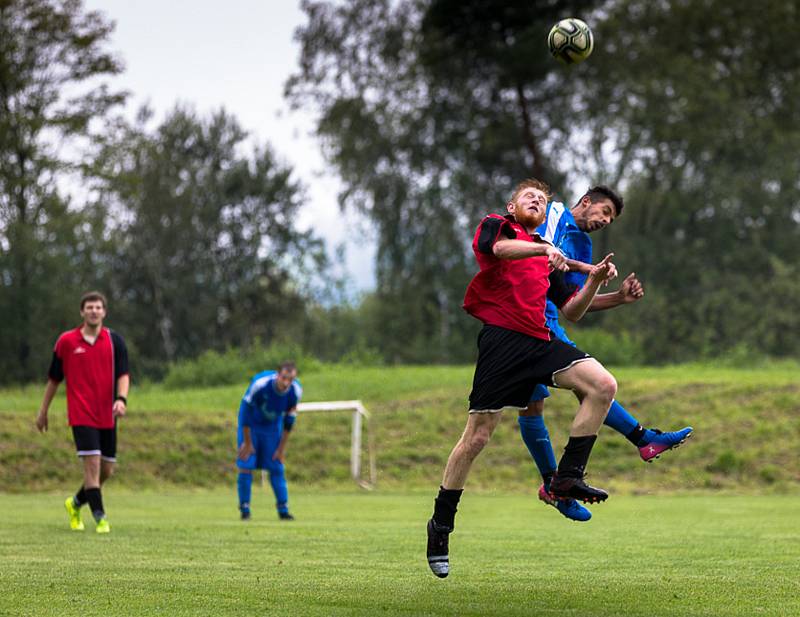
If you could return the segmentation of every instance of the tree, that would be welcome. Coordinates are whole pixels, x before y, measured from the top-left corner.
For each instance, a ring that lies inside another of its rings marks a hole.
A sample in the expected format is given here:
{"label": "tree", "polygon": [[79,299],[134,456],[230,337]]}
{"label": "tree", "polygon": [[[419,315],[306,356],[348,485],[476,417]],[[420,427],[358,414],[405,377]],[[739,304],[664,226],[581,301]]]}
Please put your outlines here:
{"label": "tree", "polygon": [[302,44],[301,69],[287,84],[287,96],[296,105],[310,106],[319,113],[317,131],[328,159],[343,178],[345,188],[340,197],[341,206],[364,212],[374,224],[378,237],[376,298],[381,326],[380,346],[393,361],[449,361],[471,357],[476,323],[460,310],[464,291],[475,266],[468,243],[482,215],[502,209],[516,181],[535,174],[557,184],[564,178],[555,167],[550,129],[564,96],[555,72],[560,66],[546,55],[546,33],[561,11],[592,7],[593,2],[569,2],[558,8],[551,2],[381,1],[352,0],[342,3],[304,1],[309,23],[296,34]]}
{"label": "tree", "polygon": [[266,343],[283,338],[284,332],[305,315],[305,302],[310,290],[302,283],[325,264],[320,242],[311,231],[299,232],[296,218],[303,201],[303,190],[291,177],[291,170],[279,163],[269,147],[258,147],[249,155],[243,154],[245,135],[234,118],[222,111],[202,120],[189,110],[177,108],[155,129],[148,128],[152,114],[142,109],[135,124],[119,121],[108,130],[96,160],[98,202],[103,203],[111,215],[108,232],[116,238],[109,286],[120,307],[117,312],[129,337],[141,351],[146,370],[155,371],[162,362],[192,357],[207,349],[248,346],[258,339]]}
{"label": "tree", "polygon": [[[58,187],[67,171],[74,170],[75,161],[65,154],[76,141],[90,133],[93,121],[124,100],[124,94],[111,92],[102,79],[120,72],[121,63],[105,49],[113,26],[97,12],[84,12],[80,0],[0,0],[0,308],[5,320],[0,344],[3,350],[2,379],[28,379],[43,372],[55,325],[63,325],[63,313],[53,309],[64,305],[63,292],[77,293],[79,274],[70,272],[67,267],[84,262],[78,254],[85,244],[88,221],[70,209],[69,204]],[[77,317],[76,307],[69,311]]]}

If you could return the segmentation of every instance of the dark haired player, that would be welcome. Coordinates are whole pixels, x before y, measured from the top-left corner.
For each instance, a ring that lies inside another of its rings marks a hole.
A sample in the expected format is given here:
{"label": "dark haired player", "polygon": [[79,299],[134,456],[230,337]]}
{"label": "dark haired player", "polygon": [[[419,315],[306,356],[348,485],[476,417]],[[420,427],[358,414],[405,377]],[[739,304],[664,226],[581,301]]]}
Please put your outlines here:
{"label": "dark haired player", "polygon": [[48,409],[61,381],[66,380],[68,422],[71,427],[78,455],[83,463],[84,479],[80,490],[65,502],[71,529],[79,531],[85,529],[79,508],[88,503],[96,523],[96,533],[110,533],[110,526],[105,514],[100,486],[112,475],[116,461],[117,418],[125,415],[129,386],[128,357],[124,340],[119,334],[103,326],[107,304],[105,296],[99,292],[89,292],[82,296],[79,308],[84,324],[60,335],[55,345],[43,401],[35,424],[40,432],[48,430]]}
{"label": "dark haired player", "polygon": [[615,272],[609,256],[592,268],[581,291],[564,280],[566,259],[558,249],[535,234],[535,230],[544,220],[549,191],[547,185],[537,180],[528,180],[517,186],[507,206],[508,216],[487,215],[478,227],[472,245],[480,270],[470,283],[465,298],[464,309],[485,324],[478,337],[479,353],[469,400],[469,415],[464,433],[450,454],[432,516],[428,523],[427,560],[434,575],[443,578],[449,574],[449,534],[453,531],[456,511],[471,464],[486,445],[504,408],[525,409],[537,383],[575,390],[581,402],[570,431],[570,437],[550,486],[551,493],[558,498],[597,502],[605,500],[608,493],[584,483],[584,471],[599,429],[616,392],[616,380],[601,364],[577,348],[552,339],[545,322],[545,302],[549,297],[571,321],[580,319],[592,302],[599,288]]}
{"label": "dark haired player", "polygon": [[237,441],[238,447],[237,466],[239,470],[237,482],[241,520],[248,520],[251,515],[250,507],[253,469],[269,470],[271,484],[275,496],[278,515],[281,520],[294,520],[288,509],[288,492],[284,466],[284,460],[286,444],[296,419],[296,408],[302,396],[302,388],[297,378],[297,370],[294,362],[284,362],[275,370],[260,372],[253,377],[241,401],[238,419]]}
{"label": "dark haired player", "polygon": [[[602,229],[611,224],[622,212],[624,205],[622,197],[608,187],[600,185],[589,188],[572,208],[567,208],[563,203],[552,201],[547,206],[545,220],[536,230],[546,240],[551,242],[569,259],[570,271],[564,276],[567,282],[579,288],[585,283],[592,259],[592,241],[588,234]],[[542,501],[557,508],[564,516],[572,520],[585,521],[591,519],[591,512],[574,500],[556,500],[549,493],[550,479],[555,471],[556,463],[548,432],[543,419],[544,399],[550,395],[546,386],[537,384],[527,409],[519,413],[520,434],[544,479],[537,494]],[[604,423],[627,438],[637,448],[642,459],[649,463],[663,453],[683,443],[692,433],[691,426],[676,431],[663,433],[657,429],[645,428],[618,402],[614,399]],[[603,310],[634,302],[643,297],[645,290],[632,272],[616,292],[597,294],[588,311]],[[558,308],[548,299],[545,315],[548,328],[555,338],[574,346],[559,322]]]}

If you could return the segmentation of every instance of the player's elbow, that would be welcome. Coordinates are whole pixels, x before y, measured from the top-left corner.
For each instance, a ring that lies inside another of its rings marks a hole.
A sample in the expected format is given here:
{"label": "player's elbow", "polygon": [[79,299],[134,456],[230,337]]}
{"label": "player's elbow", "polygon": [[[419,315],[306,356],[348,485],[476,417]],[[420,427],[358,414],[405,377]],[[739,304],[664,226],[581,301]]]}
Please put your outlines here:
{"label": "player's elbow", "polygon": [[578,322],[583,316],[585,314],[585,310],[581,310],[581,308],[576,306],[573,304],[566,304],[562,309],[562,313],[567,320],[573,323]]}

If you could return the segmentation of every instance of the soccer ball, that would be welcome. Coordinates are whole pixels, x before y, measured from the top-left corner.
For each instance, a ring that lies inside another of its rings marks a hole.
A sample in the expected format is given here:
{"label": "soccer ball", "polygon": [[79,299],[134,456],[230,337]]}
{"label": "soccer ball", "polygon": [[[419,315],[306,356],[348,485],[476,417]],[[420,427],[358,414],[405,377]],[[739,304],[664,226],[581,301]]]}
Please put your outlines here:
{"label": "soccer ball", "polygon": [[576,64],[586,59],[591,53],[593,49],[593,35],[587,24],[578,18],[568,18],[560,21],[552,27],[548,36],[548,44],[551,54],[558,60],[564,64]]}

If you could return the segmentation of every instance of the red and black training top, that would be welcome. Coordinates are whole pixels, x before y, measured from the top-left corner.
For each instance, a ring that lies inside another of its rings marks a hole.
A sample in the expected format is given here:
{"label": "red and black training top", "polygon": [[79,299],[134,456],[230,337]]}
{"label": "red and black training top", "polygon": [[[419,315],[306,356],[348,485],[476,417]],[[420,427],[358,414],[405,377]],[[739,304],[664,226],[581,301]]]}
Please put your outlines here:
{"label": "red and black training top", "polygon": [[112,410],[116,394],[117,379],[129,373],[127,348],[123,339],[118,333],[103,327],[94,343],[87,342],[79,327],[61,334],[56,343],[48,375],[50,379],[59,382],[66,379],[68,421],[70,426],[90,426],[95,428],[106,429],[115,427]]}
{"label": "red and black training top", "polygon": [[566,283],[563,272],[550,270],[547,256],[511,260],[497,258],[493,252],[494,243],[505,238],[534,241],[533,237],[510,216],[491,214],[483,219],[477,229],[472,245],[480,270],[471,281],[466,292],[463,307],[468,313],[486,324],[513,330],[543,340],[550,340],[551,336],[545,320],[546,299],[550,299],[560,309],[575,293],[578,287]]}

